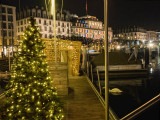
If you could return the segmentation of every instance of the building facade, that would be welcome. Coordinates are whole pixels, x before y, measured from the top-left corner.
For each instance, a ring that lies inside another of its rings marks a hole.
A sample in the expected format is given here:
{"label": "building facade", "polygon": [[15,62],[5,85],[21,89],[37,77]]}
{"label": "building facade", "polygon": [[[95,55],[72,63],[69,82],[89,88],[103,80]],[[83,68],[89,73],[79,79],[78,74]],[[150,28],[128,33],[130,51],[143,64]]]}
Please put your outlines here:
{"label": "building facade", "polygon": [[157,32],[155,31],[147,31],[147,40],[150,41],[157,41]]}
{"label": "building facade", "polygon": [[157,41],[159,41],[160,43],[160,32],[157,32]]}
{"label": "building facade", "polygon": [[13,6],[3,5],[1,3],[0,8],[0,57],[5,56],[11,55],[12,57],[13,53],[14,49],[15,49],[16,41],[16,7]]}
{"label": "building facade", "polygon": [[[20,37],[23,33],[26,28],[29,24],[28,22],[30,17],[33,16],[36,20],[36,24],[39,26],[42,39],[43,38],[53,38],[54,34],[54,25],[53,16],[46,13],[48,12],[42,8],[35,7],[37,8],[27,9],[26,9],[17,14],[17,35],[19,40],[20,38]],[[72,23],[70,21],[70,13],[67,11],[63,11],[62,17],[61,14],[58,10],[56,13],[56,36],[63,36],[70,37],[71,35],[71,27]]]}
{"label": "building facade", "polygon": [[[95,16],[90,16],[88,15],[83,17],[79,17],[74,21],[73,22],[72,31],[72,35],[74,35],[80,37],[89,38],[95,40],[104,40],[104,26],[101,20],[100,22]],[[113,34],[112,29],[110,26],[108,29],[108,37],[109,41],[111,41],[113,37]]]}
{"label": "building facade", "polygon": [[144,41],[142,42],[147,41],[156,41],[158,40],[157,35],[158,37],[158,32],[154,31],[148,31],[140,27],[130,27],[126,28],[120,28],[115,30],[114,33],[114,39],[130,40],[131,40]]}
{"label": "building facade", "polygon": [[114,31],[114,39],[129,40],[145,41],[148,41],[147,31],[145,29],[138,27],[130,27],[126,28],[119,28]]}

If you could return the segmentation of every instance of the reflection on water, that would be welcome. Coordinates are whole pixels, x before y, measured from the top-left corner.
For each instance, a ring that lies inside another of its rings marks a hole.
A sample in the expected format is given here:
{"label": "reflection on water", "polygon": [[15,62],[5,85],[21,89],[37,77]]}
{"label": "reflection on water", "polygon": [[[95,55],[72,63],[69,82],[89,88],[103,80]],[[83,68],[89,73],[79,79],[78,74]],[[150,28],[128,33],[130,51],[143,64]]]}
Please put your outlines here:
{"label": "reflection on water", "polygon": [[[109,85],[110,89],[117,88],[124,92],[120,95],[115,95],[110,93],[109,98],[109,103],[110,105],[118,116],[121,118],[123,117],[137,108],[152,98],[160,93],[160,69],[156,70],[146,78],[128,79],[121,79],[111,80],[109,81]],[[153,113],[157,112],[157,117],[154,118],[154,120],[159,120],[159,112],[158,114],[159,108],[157,103],[158,110],[152,110]],[[147,114],[143,114],[143,119],[146,120],[144,119],[148,120],[147,117],[152,115],[151,111],[150,114],[146,115]],[[147,116],[145,119],[144,116]]]}

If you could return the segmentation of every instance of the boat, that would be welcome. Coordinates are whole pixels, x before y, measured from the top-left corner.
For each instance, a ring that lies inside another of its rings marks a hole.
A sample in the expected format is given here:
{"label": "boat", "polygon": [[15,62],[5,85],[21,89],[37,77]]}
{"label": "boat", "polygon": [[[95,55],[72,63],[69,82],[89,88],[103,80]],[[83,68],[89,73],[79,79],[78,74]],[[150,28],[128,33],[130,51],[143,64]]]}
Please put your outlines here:
{"label": "boat", "polygon": [[[141,60],[137,59],[136,61],[133,59],[131,59],[128,63],[128,60],[130,56],[130,55],[120,51],[121,52],[109,52],[109,65],[108,69],[109,75],[110,78],[127,77],[127,78],[130,77],[143,77],[147,75],[148,75],[148,69],[145,69],[143,65]],[[105,57],[104,53],[102,53],[97,56],[93,56],[95,57],[91,60],[90,64],[91,63],[93,70],[92,70],[95,74],[98,71],[100,74],[100,76],[104,76],[105,68]]]}

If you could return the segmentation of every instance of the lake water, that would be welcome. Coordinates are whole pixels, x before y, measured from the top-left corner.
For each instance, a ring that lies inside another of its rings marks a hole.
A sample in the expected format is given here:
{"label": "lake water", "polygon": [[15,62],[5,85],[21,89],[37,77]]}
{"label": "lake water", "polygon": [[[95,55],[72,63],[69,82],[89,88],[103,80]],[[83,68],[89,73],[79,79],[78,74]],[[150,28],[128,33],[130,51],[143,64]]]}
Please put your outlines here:
{"label": "lake water", "polygon": [[[111,91],[113,88],[117,88],[122,91],[122,93],[117,95],[117,94],[110,93],[109,96],[109,104],[110,106],[117,115],[120,119],[121,118],[128,114],[148,101],[157,95],[160,94],[160,65],[157,69],[144,78],[135,78],[135,76],[132,80],[132,78],[126,79],[115,79],[109,80],[109,87]],[[150,108],[145,111],[137,117],[136,116],[135,120],[160,120],[160,102],[154,105]],[[103,83],[105,81],[102,81],[102,85]]]}

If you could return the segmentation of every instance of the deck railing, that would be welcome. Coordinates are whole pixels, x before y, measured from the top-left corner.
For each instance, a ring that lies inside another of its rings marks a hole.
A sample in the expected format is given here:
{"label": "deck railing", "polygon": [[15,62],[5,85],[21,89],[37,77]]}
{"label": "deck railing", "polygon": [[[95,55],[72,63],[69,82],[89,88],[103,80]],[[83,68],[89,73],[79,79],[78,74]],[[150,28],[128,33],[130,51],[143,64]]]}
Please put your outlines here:
{"label": "deck railing", "polygon": [[[100,77],[99,70],[97,69],[96,71],[98,72],[96,72],[98,84],[98,88],[96,88],[94,84],[93,85],[94,81],[93,68],[91,64],[87,63],[87,69],[88,81],[94,91],[98,97],[104,108],[105,104],[104,99],[102,96],[102,89]],[[134,118],[143,112],[147,109],[151,107],[155,104],[159,102],[160,102],[160,94],[159,94],[144,104],[133,111],[122,118],[120,120],[130,120]],[[109,114],[111,119],[112,117],[112,120],[119,120],[119,119],[117,115],[115,114],[111,108],[109,108]],[[90,67],[90,74],[89,71],[89,65]],[[91,81],[90,79],[91,76]],[[95,72],[94,73],[95,75]]]}
{"label": "deck railing", "polygon": [[[97,74],[98,84],[98,91],[97,89],[93,83],[94,82],[93,79],[94,81],[93,76],[94,78],[93,74],[93,70],[92,67],[93,68],[91,64],[90,67],[91,67],[90,72],[89,69],[89,63],[87,63],[87,71],[86,69],[87,73],[88,78],[87,76],[88,80],[87,78],[88,82],[97,96],[99,100],[104,108],[105,110],[105,102],[103,97],[102,96],[102,89],[100,77],[98,69],[97,70],[97,71],[96,74],[97,72],[96,76]],[[111,108],[109,108],[109,116],[110,120],[119,120],[118,116],[115,114]],[[91,76],[91,81],[90,79]]]}
{"label": "deck railing", "polygon": [[147,102],[145,103],[141,106],[136,109],[122,118],[119,120],[130,120],[134,118],[143,112],[147,109],[149,108],[160,101],[160,94],[159,94]]}

